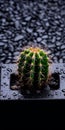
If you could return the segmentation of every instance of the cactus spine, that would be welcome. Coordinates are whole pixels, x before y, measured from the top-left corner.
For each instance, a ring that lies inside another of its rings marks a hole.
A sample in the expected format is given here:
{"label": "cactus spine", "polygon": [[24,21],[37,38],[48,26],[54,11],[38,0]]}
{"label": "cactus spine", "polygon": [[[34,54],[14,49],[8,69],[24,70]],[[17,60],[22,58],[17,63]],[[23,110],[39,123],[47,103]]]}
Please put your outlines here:
{"label": "cactus spine", "polygon": [[45,84],[48,78],[48,73],[49,69],[48,71],[49,68],[48,57],[44,50],[37,47],[35,47],[37,48],[31,47],[27,49],[24,49],[21,53],[18,65],[18,71],[20,79],[21,87],[24,89],[31,89],[29,90],[34,89],[41,89]]}

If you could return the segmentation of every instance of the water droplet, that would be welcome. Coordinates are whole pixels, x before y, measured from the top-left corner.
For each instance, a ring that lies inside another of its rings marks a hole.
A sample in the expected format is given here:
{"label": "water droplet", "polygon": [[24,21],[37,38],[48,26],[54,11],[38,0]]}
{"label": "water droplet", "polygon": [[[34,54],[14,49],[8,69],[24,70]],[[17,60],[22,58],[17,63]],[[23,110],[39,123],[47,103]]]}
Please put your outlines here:
{"label": "water droplet", "polygon": [[65,74],[65,70],[64,69],[63,74]]}
{"label": "water droplet", "polygon": [[48,98],[50,95],[51,94],[48,94]]}
{"label": "water droplet", "polygon": [[64,73],[63,72],[63,69],[60,69],[60,74]]}
{"label": "water droplet", "polygon": [[55,92],[55,95],[58,95],[58,92]]}
{"label": "water droplet", "polygon": [[4,97],[2,98],[4,98],[8,95],[6,94],[2,96]]}
{"label": "water droplet", "polygon": [[5,66],[2,66],[2,68],[5,68]]}
{"label": "water droplet", "polygon": [[17,92],[16,94],[14,91],[13,96],[17,96]]}
{"label": "water droplet", "polygon": [[65,89],[62,89],[62,92],[65,93]]}
{"label": "water droplet", "polygon": [[7,85],[5,81],[3,84],[6,85]]}
{"label": "water droplet", "polygon": [[12,72],[12,69],[8,68],[7,67],[7,71]]}
{"label": "water droplet", "polygon": [[62,75],[61,77],[62,81],[65,77],[65,75]]}
{"label": "water droplet", "polygon": [[5,78],[5,76],[2,77]]}
{"label": "water droplet", "polygon": [[11,100],[10,96],[9,98],[8,96],[8,100]]}

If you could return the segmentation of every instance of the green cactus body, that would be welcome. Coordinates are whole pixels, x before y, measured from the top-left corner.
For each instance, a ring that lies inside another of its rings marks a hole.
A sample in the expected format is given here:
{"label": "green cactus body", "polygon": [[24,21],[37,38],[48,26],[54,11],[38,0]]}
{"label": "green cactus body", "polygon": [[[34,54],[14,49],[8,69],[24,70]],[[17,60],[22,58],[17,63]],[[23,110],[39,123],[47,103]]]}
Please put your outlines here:
{"label": "green cactus body", "polygon": [[30,47],[30,48],[23,50],[21,53],[18,65],[18,70],[20,79],[21,87],[24,89],[34,89],[38,90],[36,89],[41,89],[45,84],[48,78],[48,70],[49,66],[48,61],[48,57],[44,50],[36,47],[37,48]]}

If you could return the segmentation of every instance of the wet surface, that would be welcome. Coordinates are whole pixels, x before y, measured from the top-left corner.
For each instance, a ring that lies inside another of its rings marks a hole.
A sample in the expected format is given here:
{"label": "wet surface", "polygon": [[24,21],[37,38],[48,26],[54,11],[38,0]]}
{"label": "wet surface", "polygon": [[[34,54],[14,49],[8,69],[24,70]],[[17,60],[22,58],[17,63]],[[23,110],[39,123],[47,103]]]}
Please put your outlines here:
{"label": "wet surface", "polygon": [[[52,83],[56,86],[54,87],[51,83],[51,87],[50,85],[48,85],[44,88],[42,92],[39,91],[39,90],[35,93],[37,94],[32,94],[28,91],[26,91],[26,94],[23,90],[22,93],[19,88],[19,90],[15,89],[17,90],[13,89],[12,91],[11,87],[14,86],[16,87],[17,77],[17,65],[15,64],[2,64],[1,75],[1,92],[0,99],[3,100],[8,100],[6,99],[12,100],[16,100],[20,99],[21,100],[33,100],[33,99],[35,100],[40,99],[38,100],[49,99],[65,99],[65,76],[64,72],[65,68],[65,64],[60,64],[62,63],[57,64],[56,63],[52,64],[51,70],[52,70],[54,80],[56,77],[56,80]],[[55,72],[58,71],[58,73]],[[53,83],[56,82],[55,84]],[[57,86],[56,84],[57,82]]]}

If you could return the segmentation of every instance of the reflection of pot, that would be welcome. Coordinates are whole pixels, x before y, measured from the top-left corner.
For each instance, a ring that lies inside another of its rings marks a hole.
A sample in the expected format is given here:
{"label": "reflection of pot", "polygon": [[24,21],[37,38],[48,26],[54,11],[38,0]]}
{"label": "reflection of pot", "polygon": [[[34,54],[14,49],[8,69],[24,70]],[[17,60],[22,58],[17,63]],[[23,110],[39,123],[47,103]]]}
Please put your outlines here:
{"label": "reflection of pot", "polygon": [[21,88],[27,90],[25,89],[33,90],[37,90],[41,89],[40,90],[47,84],[50,73],[48,72],[50,72],[49,68],[50,64],[49,63],[50,61],[47,53],[42,48],[38,47],[27,47],[29,48],[24,48],[20,55],[18,63],[18,68],[19,80]]}

